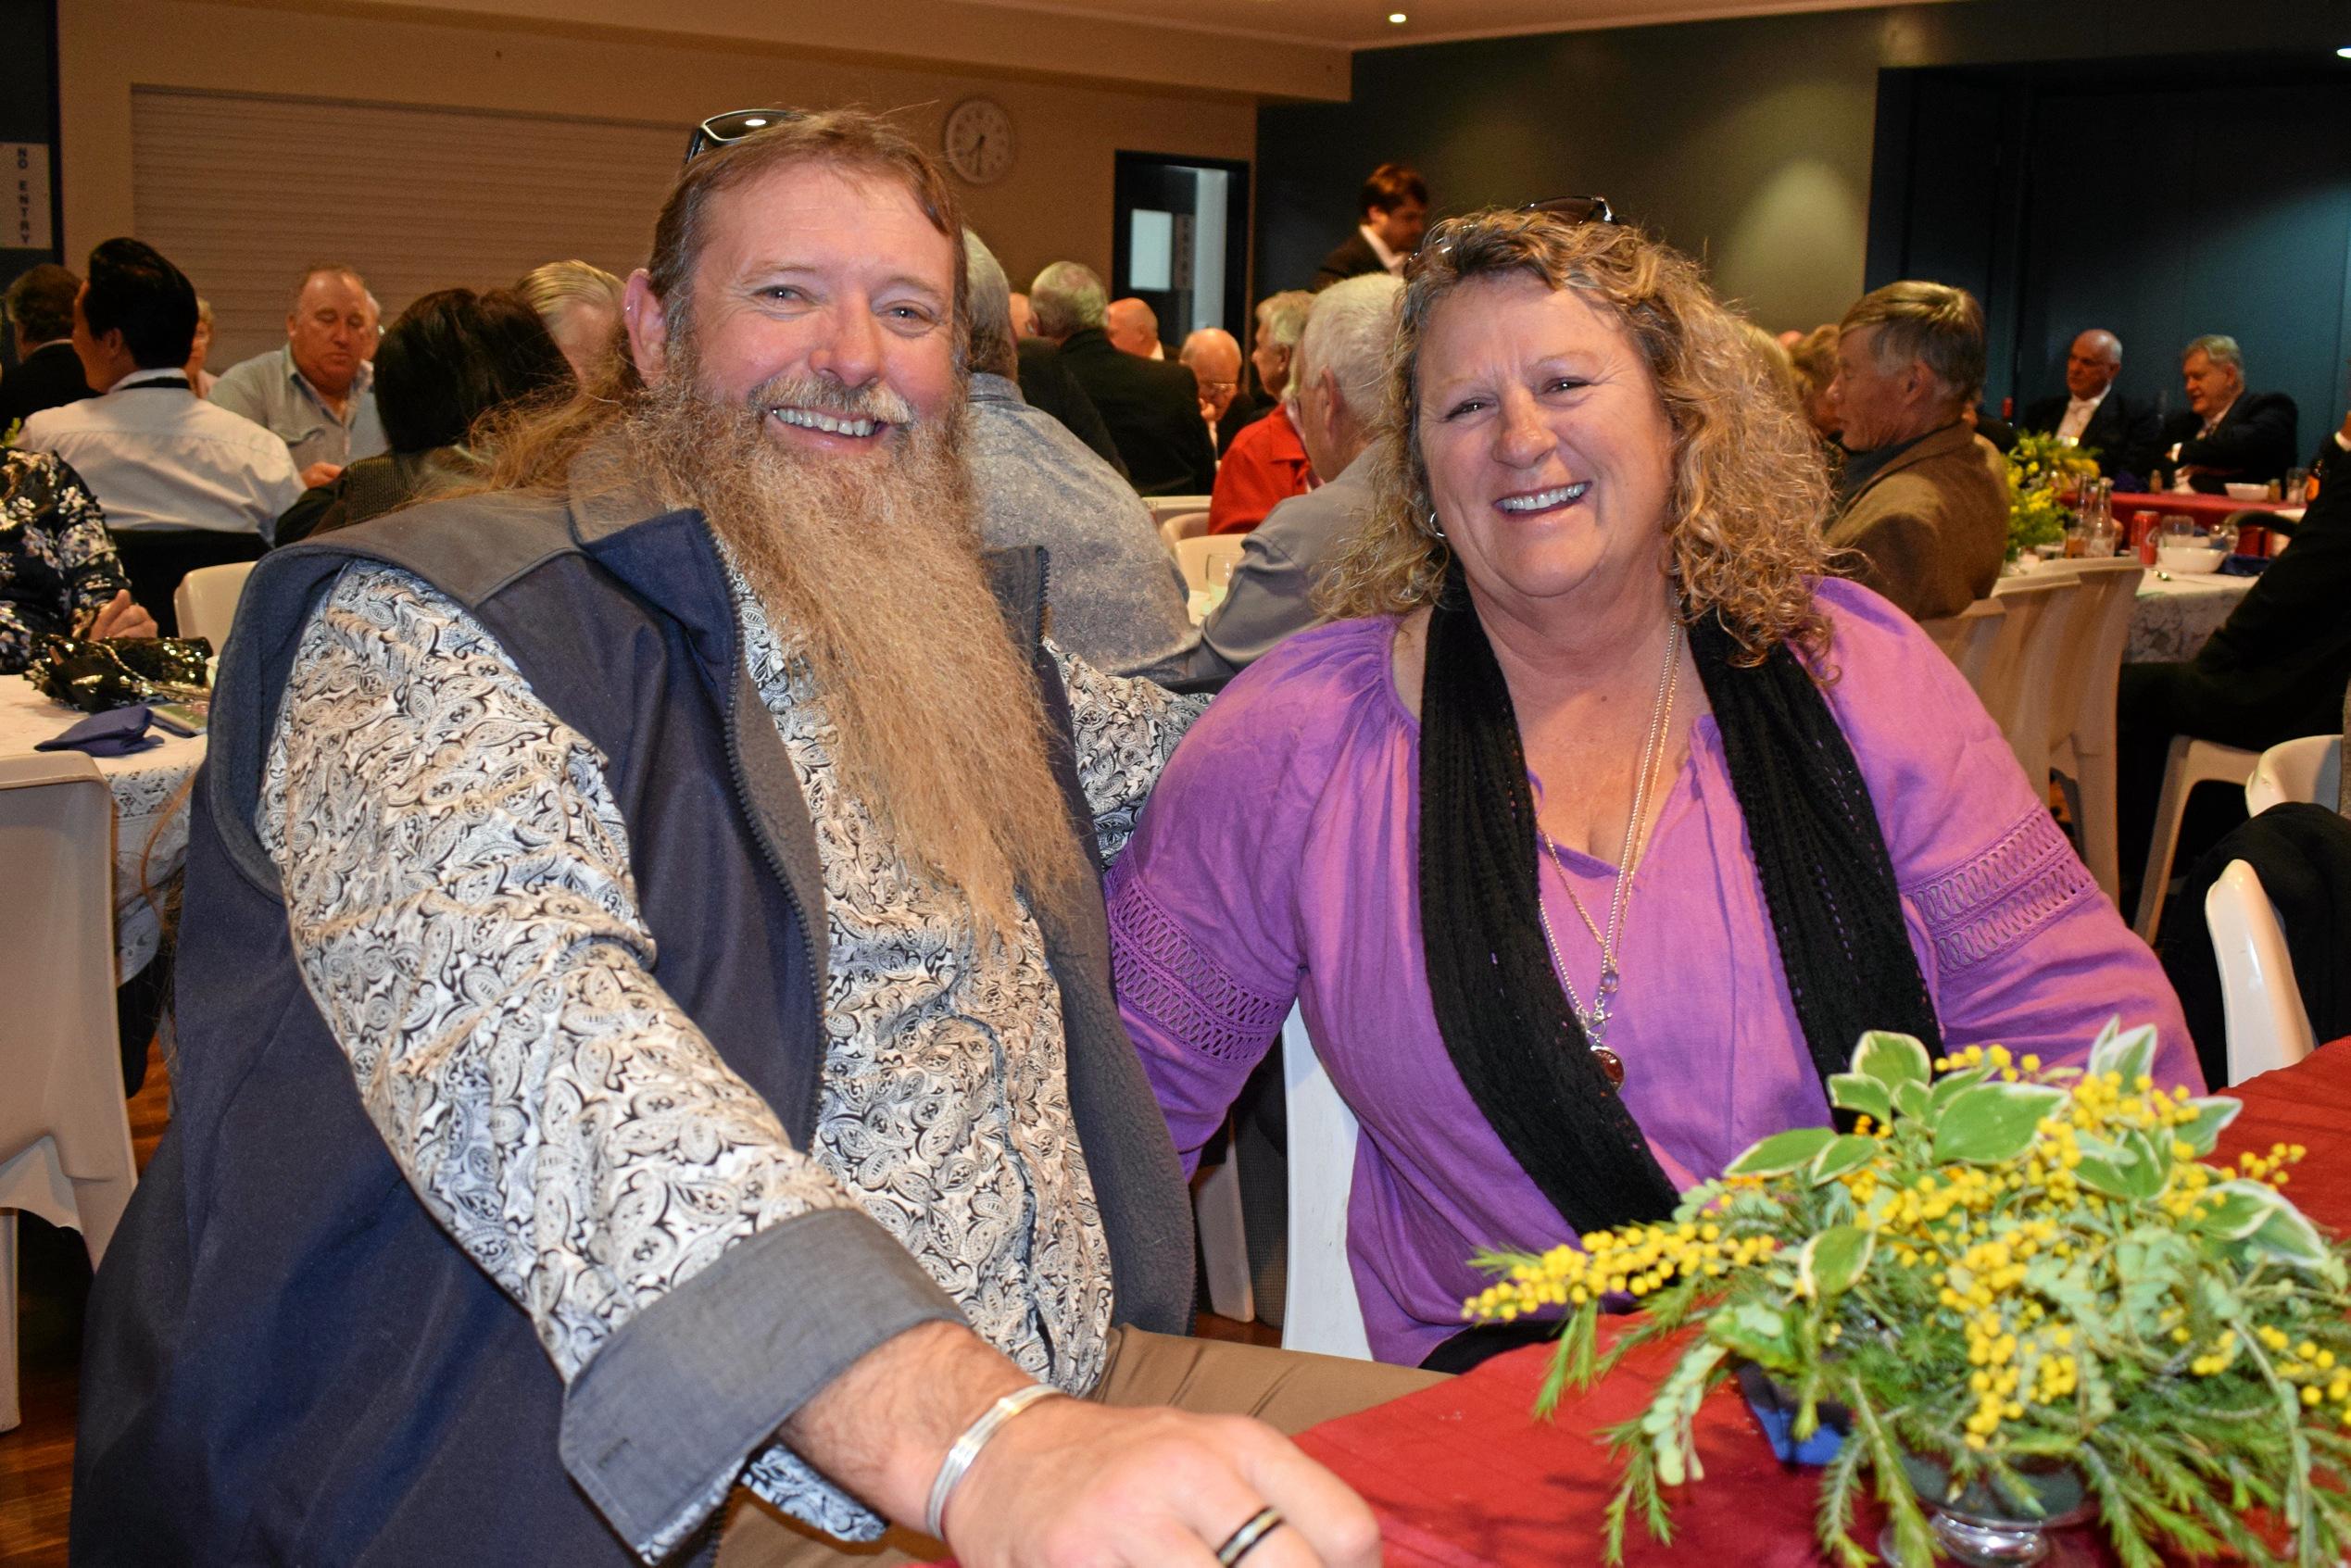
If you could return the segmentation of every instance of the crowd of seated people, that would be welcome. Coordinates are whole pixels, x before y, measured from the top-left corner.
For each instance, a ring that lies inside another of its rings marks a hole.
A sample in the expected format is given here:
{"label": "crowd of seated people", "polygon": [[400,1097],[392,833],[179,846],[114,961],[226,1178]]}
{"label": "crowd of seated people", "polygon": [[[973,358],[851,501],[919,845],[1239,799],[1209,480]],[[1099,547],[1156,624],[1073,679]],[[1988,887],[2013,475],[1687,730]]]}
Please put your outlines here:
{"label": "crowd of seated people", "polygon": [[[173,1121],[94,1287],[82,1374],[74,1549],[94,1562],[229,1562],[258,1541],[321,1562],[450,1562],[1009,1563],[1047,1535],[1071,1562],[1153,1539],[1171,1560],[1237,1560],[1272,1530],[1334,1568],[1378,1560],[1370,1511],[1284,1435],[1422,1386],[1544,1330],[1462,1328],[1477,1254],[1658,1217],[1759,1136],[1829,1120],[1824,1085],[1867,1028],[2077,1060],[2111,1014],[2156,1028],[2161,1082],[2202,1083],[2175,995],[2085,869],[1968,684],[1918,626],[1991,591],[2005,546],[2005,470],[1971,419],[1985,380],[1984,311],[1964,289],[1904,280],[1783,345],[1718,298],[1697,264],[1635,227],[1533,207],[1427,220],[1426,182],[1385,165],[1316,285],[1260,301],[1249,345],[1205,328],[1169,352],[1150,306],[1058,259],[1016,292],[932,160],[883,118],[837,110],[697,145],[629,279],[559,261],[501,289],[427,292],[390,320],[349,265],[304,271],[279,345],[225,370],[207,400],[196,291],[167,258],[129,239],[9,293],[33,409],[0,479],[0,660],[46,633],[139,635],[170,598],[157,558],[256,559],[208,740],[180,928]],[[1186,1180],[1295,1005],[1361,1127],[1349,1252],[1377,1366],[1198,1339]],[[2197,483],[2269,463],[2278,418],[2220,337],[2186,355],[2194,422],[2147,435],[2110,333],[2083,332],[2043,429]],[[1213,528],[1246,534],[1229,589],[1197,631],[1145,497],[1209,495]]]}

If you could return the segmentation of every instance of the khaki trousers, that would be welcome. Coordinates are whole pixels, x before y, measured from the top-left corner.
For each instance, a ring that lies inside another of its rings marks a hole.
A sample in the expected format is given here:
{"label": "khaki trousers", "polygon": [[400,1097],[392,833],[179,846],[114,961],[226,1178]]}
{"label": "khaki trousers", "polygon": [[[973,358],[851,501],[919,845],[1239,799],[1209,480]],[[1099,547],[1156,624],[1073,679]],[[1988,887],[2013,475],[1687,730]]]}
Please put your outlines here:
{"label": "khaki trousers", "polygon": [[[1444,1374],[1227,1342],[1163,1336],[1131,1328],[1112,1328],[1104,1374],[1090,1399],[1114,1407],[1171,1406],[1196,1414],[1248,1414],[1288,1434],[1392,1399],[1444,1380]],[[738,1488],[724,1524],[718,1568],[893,1568],[950,1557],[949,1549],[909,1529],[894,1530],[881,1541],[849,1546],[813,1534]]]}

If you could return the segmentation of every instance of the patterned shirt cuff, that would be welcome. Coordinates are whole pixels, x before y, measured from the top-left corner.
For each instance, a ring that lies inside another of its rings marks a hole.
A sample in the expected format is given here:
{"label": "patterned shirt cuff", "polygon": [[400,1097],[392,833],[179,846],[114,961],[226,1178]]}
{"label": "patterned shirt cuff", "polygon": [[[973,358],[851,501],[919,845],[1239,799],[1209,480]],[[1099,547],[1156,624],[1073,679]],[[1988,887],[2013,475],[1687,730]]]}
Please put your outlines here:
{"label": "patterned shirt cuff", "polygon": [[[647,1307],[610,1337],[567,1389],[559,1442],[565,1469],[645,1562],[655,1562],[698,1529],[723,1499],[746,1463],[803,1404],[870,1350],[922,1322],[962,1321],[958,1309],[906,1249],[861,1211],[836,1208],[802,1214],[737,1244],[708,1267]],[[884,1523],[786,1450],[770,1449],[744,1478],[772,1502],[846,1539],[873,1538]]]}

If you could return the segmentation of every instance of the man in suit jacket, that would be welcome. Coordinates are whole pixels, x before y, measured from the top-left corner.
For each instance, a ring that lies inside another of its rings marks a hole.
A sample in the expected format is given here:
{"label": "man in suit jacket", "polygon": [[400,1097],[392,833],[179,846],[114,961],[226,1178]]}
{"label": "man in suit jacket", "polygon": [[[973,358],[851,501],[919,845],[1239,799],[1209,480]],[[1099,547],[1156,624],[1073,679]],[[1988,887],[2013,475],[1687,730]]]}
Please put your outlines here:
{"label": "man in suit jacket", "polygon": [[2069,347],[2065,372],[2067,395],[2044,398],[2028,407],[2018,428],[2027,432],[2056,434],[2094,454],[2102,474],[2110,479],[2126,474],[2142,483],[2151,479],[2160,449],[2160,425],[2156,408],[2145,400],[2134,399],[2114,388],[2121,361],[2121,345],[2113,332],[2093,328],[2079,334]]}
{"label": "man in suit jacket", "polygon": [[20,275],[6,292],[6,307],[14,333],[18,366],[0,380],[0,437],[33,413],[94,396],[71,340],[73,303],[82,282],[69,270],[54,264],[42,264]]}
{"label": "man in suit jacket", "polygon": [[1875,291],[1853,306],[1841,324],[1835,392],[1850,457],[1839,480],[1840,507],[1826,536],[1830,546],[1854,553],[1842,571],[1922,621],[1954,614],[1992,589],[2006,550],[2008,496],[1991,451],[1963,418],[1981,386],[1985,355],[1981,308],[1966,290],[1908,280]]}
{"label": "man in suit jacket", "polygon": [[1139,358],[1115,349],[1103,331],[1107,296],[1101,279],[1081,264],[1064,261],[1050,264],[1038,274],[1028,292],[1040,336],[1059,345],[1061,361],[1095,406],[1124,459],[1132,483],[1144,495],[1205,495],[1213,487],[1216,455],[1201,413],[1196,379],[1184,365]]}
{"label": "man in suit jacket", "polygon": [[1428,199],[1426,182],[1418,173],[1403,164],[1383,163],[1366,180],[1358,197],[1362,221],[1357,232],[1325,257],[1310,287],[1317,292],[1345,278],[1380,270],[1400,276],[1403,262],[1417,246],[1426,227]]}
{"label": "man in suit jacket", "polygon": [[2164,427],[2165,461],[2188,477],[2194,490],[2218,494],[2230,483],[2263,483],[2282,478],[2296,461],[2298,411],[2292,398],[2284,394],[2257,394],[2245,392],[2242,353],[2232,337],[2211,334],[2194,340],[2182,356],[2181,371],[2190,408],[2172,417]]}

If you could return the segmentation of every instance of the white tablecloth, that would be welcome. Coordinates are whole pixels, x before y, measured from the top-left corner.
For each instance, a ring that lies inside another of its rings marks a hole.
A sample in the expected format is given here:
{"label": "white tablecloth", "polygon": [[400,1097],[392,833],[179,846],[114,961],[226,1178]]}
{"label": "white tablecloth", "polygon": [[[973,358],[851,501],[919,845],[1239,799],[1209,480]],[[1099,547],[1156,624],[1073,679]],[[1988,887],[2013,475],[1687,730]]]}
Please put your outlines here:
{"label": "white tablecloth", "polygon": [[[186,785],[205,755],[205,739],[165,736],[161,745],[130,756],[94,759],[112,793],[115,806],[114,893],[119,984],[139,972],[156,956],[160,935],[159,915],[148,893],[159,899],[166,884],[181,871],[185,856],[188,822]],[[28,753],[36,743],[61,734],[85,716],[52,701],[21,676],[0,676],[0,756]]]}
{"label": "white tablecloth", "polygon": [[2254,579],[2216,574],[2160,576],[2151,568],[2141,579],[2125,657],[2126,662],[2175,662],[2191,660],[2251,588]]}

